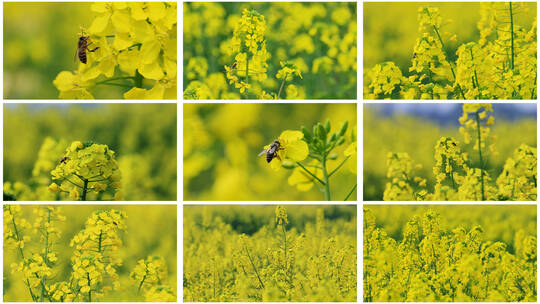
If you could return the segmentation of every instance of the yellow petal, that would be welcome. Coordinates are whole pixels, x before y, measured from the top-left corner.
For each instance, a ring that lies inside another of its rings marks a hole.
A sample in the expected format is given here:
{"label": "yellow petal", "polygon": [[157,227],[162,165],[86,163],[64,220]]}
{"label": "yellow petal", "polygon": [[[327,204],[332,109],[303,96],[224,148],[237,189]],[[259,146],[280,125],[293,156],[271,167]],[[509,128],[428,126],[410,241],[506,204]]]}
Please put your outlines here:
{"label": "yellow petal", "polygon": [[121,50],[125,49],[134,44],[134,42],[131,38],[128,33],[117,33],[114,38],[113,47],[117,50]]}
{"label": "yellow petal", "polygon": [[279,138],[283,141],[295,141],[300,140],[304,136],[302,132],[301,131],[293,130],[286,130],[282,132]]}
{"label": "yellow petal", "polygon": [[166,15],[165,4],[161,2],[151,2],[147,3],[147,8],[149,19],[153,22],[155,22],[165,17]]}
{"label": "yellow petal", "polygon": [[112,77],[114,74],[116,64],[115,60],[111,57],[110,57],[106,59],[100,62],[100,63],[98,66],[99,70],[106,76],[108,77]]}
{"label": "yellow petal", "polygon": [[145,99],[147,90],[141,88],[137,88],[135,87],[124,93],[124,99]]}
{"label": "yellow petal", "polygon": [[166,39],[164,44],[163,46],[164,56],[167,57],[172,60],[176,61],[177,57],[177,39],[175,38],[171,39]]}
{"label": "yellow petal", "polygon": [[100,68],[99,70],[97,66],[95,66],[88,69],[83,73],[82,72],[81,79],[82,81],[86,81],[94,79],[98,77],[101,73]]}
{"label": "yellow petal", "polygon": [[281,161],[277,158],[275,158],[270,162],[270,166],[273,170],[278,171],[281,167]]}
{"label": "yellow petal", "polygon": [[88,92],[85,88],[78,88],[80,89],[75,89],[67,91],[62,92],[59,94],[59,98],[62,99],[94,99],[93,95]]}
{"label": "yellow petal", "polygon": [[286,157],[294,161],[301,161],[307,158],[307,157],[309,153],[309,149],[307,143],[301,140],[299,140],[287,144],[285,148],[286,153]]}
{"label": "yellow petal", "polygon": [[141,21],[139,20],[144,20],[148,17],[146,13],[144,12],[143,8],[143,4],[142,2],[134,3],[131,2],[127,4],[129,6],[131,10],[131,14],[133,19],[136,20]]}
{"label": "yellow petal", "polygon": [[91,34],[98,34],[104,31],[106,28],[108,24],[109,18],[109,16],[97,16],[92,23],[88,31]]}
{"label": "yellow petal", "polygon": [[154,31],[151,25],[146,22],[147,21],[141,20],[143,21],[133,21],[132,24],[132,32],[133,36],[137,42],[145,42],[146,40],[153,39],[153,37],[155,37]]}
{"label": "yellow petal", "polygon": [[161,85],[158,82],[154,87],[147,92],[145,100],[146,99],[150,99],[154,100],[163,99],[165,88]]}
{"label": "yellow petal", "polygon": [[288,179],[288,184],[292,186],[296,186],[299,191],[306,191],[310,190],[313,186],[312,178],[308,178],[305,172],[302,172],[300,168],[295,168],[295,169],[291,175]]}
{"label": "yellow petal", "polygon": [[144,64],[149,64],[155,62],[160,52],[161,48],[161,46],[158,40],[154,39],[153,39],[142,44],[140,51],[141,61]]}
{"label": "yellow petal", "polygon": [[163,99],[167,99],[169,100],[173,99],[177,99],[177,86],[175,85],[169,88],[166,88],[164,94]]}
{"label": "yellow petal", "polygon": [[130,75],[134,75],[135,71],[139,65],[140,62],[139,57],[139,51],[135,49],[133,49],[129,51],[124,51],[120,53],[117,57],[120,69]]}
{"label": "yellow petal", "polygon": [[352,156],[352,155],[357,153],[357,144],[355,141],[348,146],[344,152],[344,155],[347,156]]}
{"label": "yellow petal", "polygon": [[119,10],[126,9],[127,7],[127,3],[123,2],[113,2],[113,7],[115,10]]}
{"label": "yellow petal", "polygon": [[139,71],[141,75],[148,79],[159,80],[163,78],[164,76],[163,72],[157,61],[154,62],[149,64],[143,65],[139,68]]}
{"label": "yellow petal", "polygon": [[53,83],[57,88],[60,91],[67,91],[73,88],[74,86],[75,77],[73,73],[66,71],[61,71],[57,76],[53,82]]}
{"label": "yellow petal", "polygon": [[111,17],[111,20],[113,25],[118,32],[127,32],[131,31],[131,27],[130,16],[129,12],[126,10],[118,10],[120,11],[115,11]]}
{"label": "yellow petal", "polygon": [[172,78],[176,77],[177,70],[177,66],[176,62],[165,58],[164,61],[164,68],[168,78]]}
{"label": "yellow petal", "polygon": [[91,5],[91,10],[95,12],[102,13],[104,13],[108,11],[107,3],[103,2],[96,2]]}

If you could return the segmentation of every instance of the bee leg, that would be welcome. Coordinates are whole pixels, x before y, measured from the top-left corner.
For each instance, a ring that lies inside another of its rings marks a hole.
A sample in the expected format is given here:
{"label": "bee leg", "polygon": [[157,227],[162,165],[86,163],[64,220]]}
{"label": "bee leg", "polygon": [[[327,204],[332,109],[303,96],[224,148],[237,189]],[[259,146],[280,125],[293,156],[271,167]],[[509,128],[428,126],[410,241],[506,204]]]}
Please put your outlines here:
{"label": "bee leg", "polygon": [[97,50],[98,49],[100,48],[98,47],[95,48],[91,50],[92,49],[88,49],[89,52],[93,52]]}

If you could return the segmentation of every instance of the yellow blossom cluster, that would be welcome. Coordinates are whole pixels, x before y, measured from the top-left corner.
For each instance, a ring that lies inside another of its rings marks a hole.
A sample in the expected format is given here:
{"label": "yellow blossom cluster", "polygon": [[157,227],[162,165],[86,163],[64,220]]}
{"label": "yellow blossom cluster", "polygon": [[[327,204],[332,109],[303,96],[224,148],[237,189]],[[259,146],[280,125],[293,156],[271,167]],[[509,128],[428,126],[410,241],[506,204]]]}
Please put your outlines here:
{"label": "yellow blossom cluster", "polygon": [[[435,145],[435,163],[433,167],[433,173],[436,182],[432,193],[427,190],[426,179],[419,177],[413,168],[422,168],[414,165],[413,161],[408,154],[403,152],[397,153],[389,152],[387,158],[387,181],[383,196],[383,200],[450,200],[473,201],[498,200],[536,200],[537,196],[536,173],[536,148],[523,144],[515,151],[513,156],[507,160],[495,183],[488,169],[488,157],[497,155],[494,142],[496,138],[490,135],[490,127],[494,122],[493,110],[491,104],[483,104],[465,103],[463,107],[463,114],[459,119],[461,126],[459,132],[463,135],[465,144],[469,144],[474,137],[473,156],[461,151],[464,146],[451,137],[441,137]],[[491,113],[488,117],[487,111]]]}
{"label": "yellow blossom cluster", "polygon": [[98,195],[106,190],[110,190],[114,191],[114,199],[121,200],[121,194],[118,190],[121,186],[120,182],[121,174],[115,158],[115,152],[109,149],[107,145],[97,144],[90,142],[83,143],[79,141],[74,141],[66,150],[63,157],[58,165],[51,171],[52,179],[60,183],[59,186],[55,181],[49,186],[49,190],[54,193],[63,192],[69,193],[69,197],[74,200],[87,200],[87,196],[88,192],[94,192]]}
{"label": "yellow blossom cluster", "polygon": [[123,95],[124,99],[176,99],[177,83],[177,35],[176,31],[177,15],[177,2],[96,2],[91,7],[91,11],[98,14],[86,31],[81,32],[81,37],[87,37],[91,48],[94,52],[87,52],[88,63],[79,63],[78,69],[74,72],[64,71],[59,73],[53,83],[60,92],[60,98],[67,99],[93,99],[92,89],[99,85],[113,85],[127,88]]}
{"label": "yellow blossom cluster", "polygon": [[[184,3],[183,13],[184,45],[184,83],[183,94],[185,99],[322,99],[352,99],[356,97],[357,42],[356,37],[356,3],[193,3]],[[284,69],[285,62],[289,67],[293,70]]]}
{"label": "yellow blossom cluster", "polygon": [[[536,58],[537,46],[536,18],[527,25],[518,25],[518,20],[526,10],[522,8],[523,3],[500,2],[496,3],[482,3],[480,8],[481,18],[477,25],[481,38],[477,41],[463,42],[457,45],[457,51],[453,53],[453,42],[457,41],[456,36],[443,29],[452,22],[443,18],[438,7],[424,6],[418,7],[419,36],[411,52],[411,63],[407,73],[401,71],[393,62],[385,62],[383,65],[392,67],[385,69],[378,64],[364,71],[364,98],[369,99],[531,99],[536,99],[537,62]],[[385,90],[379,89],[381,83],[388,83]]]}
{"label": "yellow blossom cluster", "polygon": [[536,214],[536,206],[457,206],[453,205],[419,206],[391,205],[393,206],[374,206],[364,209],[363,268],[363,298],[366,302],[535,302],[537,298],[535,285],[536,279],[536,230],[531,229],[529,225],[535,226]]}

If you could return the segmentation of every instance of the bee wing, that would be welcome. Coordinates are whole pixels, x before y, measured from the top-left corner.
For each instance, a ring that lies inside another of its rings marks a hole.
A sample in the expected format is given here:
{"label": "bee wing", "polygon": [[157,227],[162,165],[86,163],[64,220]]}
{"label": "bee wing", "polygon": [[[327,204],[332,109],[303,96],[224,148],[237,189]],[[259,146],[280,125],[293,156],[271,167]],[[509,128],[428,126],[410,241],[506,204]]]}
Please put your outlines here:
{"label": "bee wing", "polygon": [[268,152],[268,149],[264,149],[257,155],[260,156],[261,156]]}
{"label": "bee wing", "polygon": [[78,61],[77,60],[78,54],[79,49],[77,48],[74,55],[74,62]]}

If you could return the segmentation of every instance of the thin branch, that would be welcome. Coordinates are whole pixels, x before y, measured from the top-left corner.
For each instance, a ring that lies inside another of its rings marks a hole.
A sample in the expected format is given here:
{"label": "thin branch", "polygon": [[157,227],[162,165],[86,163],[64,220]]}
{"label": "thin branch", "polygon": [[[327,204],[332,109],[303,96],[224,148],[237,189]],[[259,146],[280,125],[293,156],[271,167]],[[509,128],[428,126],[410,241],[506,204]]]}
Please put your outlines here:
{"label": "thin branch", "polygon": [[295,163],[298,165],[314,178],[318,181],[323,185],[325,185],[325,182],[316,176],[300,163],[298,162]]}

